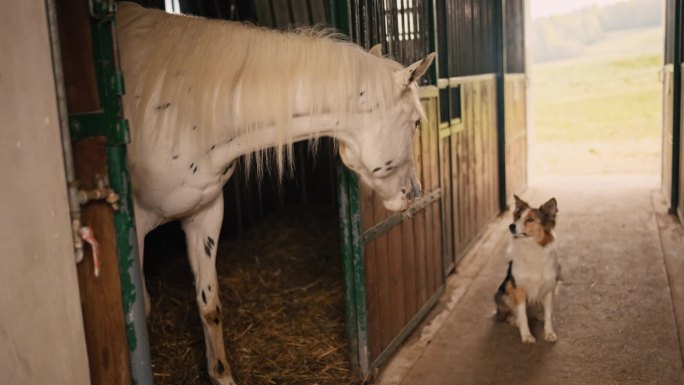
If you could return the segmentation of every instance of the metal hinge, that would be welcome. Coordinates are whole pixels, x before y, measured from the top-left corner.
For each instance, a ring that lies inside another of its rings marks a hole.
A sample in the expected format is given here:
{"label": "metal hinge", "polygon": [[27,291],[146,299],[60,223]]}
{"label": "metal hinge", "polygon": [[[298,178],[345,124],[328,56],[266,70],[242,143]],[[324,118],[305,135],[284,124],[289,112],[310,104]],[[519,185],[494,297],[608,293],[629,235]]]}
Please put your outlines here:
{"label": "metal hinge", "polygon": [[113,75],[111,80],[112,84],[112,89],[116,95],[121,96],[123,95],[125,91],[124,82],[123,76],[121,71],[115,71]]}
{"label": "metal hinge", "polygon": [[97,19],[101,19],[111,15],[115,13],[117,9],[116,1],[112,0],[89,0],[89,6],[90,14],[93,18]]}

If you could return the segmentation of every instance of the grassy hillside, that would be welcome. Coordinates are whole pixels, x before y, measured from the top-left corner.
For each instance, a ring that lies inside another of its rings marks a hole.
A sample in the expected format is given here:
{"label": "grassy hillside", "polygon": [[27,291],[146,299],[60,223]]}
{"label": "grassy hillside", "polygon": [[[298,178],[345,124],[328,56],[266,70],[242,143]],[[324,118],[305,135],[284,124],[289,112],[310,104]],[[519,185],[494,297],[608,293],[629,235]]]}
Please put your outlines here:
{"label": "grassy hillside", "polygon": [[663,44],[660,28],[643,29],[612,33],[600,42],[589,46],[581,56],[572,59],[536,65],[531,68],[533,119],[533,137],[537,144],[537,152],[532,160],[533,168],[543,172],[638,172],[657,173],[659,165],[661,112],[661,84],[658,79],[658,73],[662,66],[661,48]]}

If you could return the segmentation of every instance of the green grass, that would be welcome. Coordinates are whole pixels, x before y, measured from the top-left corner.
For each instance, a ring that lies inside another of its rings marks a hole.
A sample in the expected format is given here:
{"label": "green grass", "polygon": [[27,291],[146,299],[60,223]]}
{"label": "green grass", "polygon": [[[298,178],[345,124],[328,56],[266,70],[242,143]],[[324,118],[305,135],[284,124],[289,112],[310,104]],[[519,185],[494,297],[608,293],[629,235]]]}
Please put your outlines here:
{"label": "green grass", "polygon": [[534,65],[530,70],[533,114],[532,136],[533,140],[530,156],[531,175],[634,173],[658,175],[660,167],[660,153],[662,84],[658,81],[658,74],[662,67],[661,53],[663,44],[662,31],[658,28],[610,33],[606,39],[588,47],[582,56],[566,60]]}
{"label": "green grass", "polygon": [[531,72],[533,113],[535,137],[538,142],[579,142],[588,141],[615,142],[640,140],[660,137],[662,85],[657,77],[662,65],[662,57],[659,51],[663,44],[660,28],[610,34],[608,38],[588,48],[583,56],[576,58],[533,66]]}

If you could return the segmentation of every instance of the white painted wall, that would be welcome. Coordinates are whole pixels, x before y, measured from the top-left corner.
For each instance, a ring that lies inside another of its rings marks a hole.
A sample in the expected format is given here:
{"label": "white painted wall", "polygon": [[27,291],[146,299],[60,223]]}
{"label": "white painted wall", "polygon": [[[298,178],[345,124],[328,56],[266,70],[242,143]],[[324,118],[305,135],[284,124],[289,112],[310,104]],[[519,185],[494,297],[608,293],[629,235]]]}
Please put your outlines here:
{"label": "white painted wall", "polygon": [[45,0],[24,0],[14,2],[0,13],[0,384],[63,384],[84,385],[90,383],[76,272],[73,256],[66,188],[46,13]]}

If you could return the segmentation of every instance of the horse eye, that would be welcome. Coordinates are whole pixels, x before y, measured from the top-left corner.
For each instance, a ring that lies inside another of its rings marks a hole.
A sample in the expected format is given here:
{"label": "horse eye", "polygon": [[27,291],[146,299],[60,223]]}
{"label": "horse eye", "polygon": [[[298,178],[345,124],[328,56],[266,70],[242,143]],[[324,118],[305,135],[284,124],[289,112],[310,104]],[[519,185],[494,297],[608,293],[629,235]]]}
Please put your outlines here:
{"label": "horse eye", "polygon": [[420,118],[419,120],[415,121],[415,128],[418,128],[420,126],[421,122]]}

